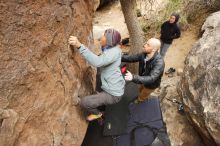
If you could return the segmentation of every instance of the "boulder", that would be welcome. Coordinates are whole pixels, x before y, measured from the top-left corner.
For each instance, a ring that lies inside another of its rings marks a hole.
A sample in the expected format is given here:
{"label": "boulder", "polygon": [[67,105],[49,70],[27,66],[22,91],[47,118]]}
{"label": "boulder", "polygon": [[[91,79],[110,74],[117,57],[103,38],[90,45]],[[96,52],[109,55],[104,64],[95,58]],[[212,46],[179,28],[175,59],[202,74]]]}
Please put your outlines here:
{"label": "boulder", "polygon": [[185,61],[185,66],[178,89],[178,91],[182,98],[185,108],[187,116],[190,121],[194,126],[197,131],[200,135],[207,146],[213,146],[220,145],[220,105],[219,107],[220,99],[220,32],[220,11],[210,15],[206,20],[202,27],[203,35],[201,39],[197,42],[188,55]]}
{"label": "boulder", "polygon": [[84,0],[63,0],[49,1],[17,0],[15,1],[1,0],[0,5],[0,70],[0,146],[47,146],[51,145],[58,146],[80,146],[86,132],[87,124],[82,115],[81,108],[72,105],[76,97],[91,94],[94,90],[94,78],[95,72],[79,54],[75,49],[72,53],[67,43],[70,35],[76,35],[84,43],[89,46],[92,44],[92,18],[93,6],[92,1]]}

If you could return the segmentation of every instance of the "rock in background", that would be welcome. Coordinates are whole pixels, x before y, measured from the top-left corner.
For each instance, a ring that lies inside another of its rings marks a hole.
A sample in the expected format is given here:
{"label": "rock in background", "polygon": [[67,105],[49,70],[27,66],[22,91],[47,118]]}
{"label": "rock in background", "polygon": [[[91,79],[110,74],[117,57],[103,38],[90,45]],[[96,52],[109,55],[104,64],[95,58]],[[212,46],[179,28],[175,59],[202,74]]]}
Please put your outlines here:
{"label": "rock in background", "polygon": [[184,2],[183,0],[183,5],[184,9],[183,10],[187,15],[187,20],[190,22],[198,22],[199,27],[200,26],[202,25],[201,21],[201,19],[203,23],[209,14],[220,10],[220,1],[218,0],[185,0]]}
{"label": "rock in background", "polygon": [[[169,78],[162,81],[160,89],[152,93],[160,97],[161,107],[164,122],[166,123],[167,132],[170,140],[171,146],[204,146],[204,145],[201,139],[197,133],[187,119],[185,114],[181,112],[178,111],[178,104],[171,102],[171,101],[175,99],[180,102],[181,102],[180,96],[178,95],[177,90],[177,85],[180,80],[180,76],[174,76],[176,77]],[[165,140],[162,146],[168,146],[168,142],[165,137],[161,137]]]}
{"label": "rock in background", "polygon": [[93,0],[94,5],[94,9],[95,11],[99,8],[100,8],[105,5],[109,3],[109,2],[118,1],[116,0]]}
{"label": "rock in background", "polygon": [[202,29],[204,32],[202,37],[192,49],[187,57],[185,61],[185,68],[180,83],[179,88],[179,92],[183,99],[184,104],[186,108],[186,113],[188,118],[194,126],[197,131],[201,136],[207,146],[211,146],[220,145],[220,83],[220,23],[220,12],[216,12],[209,16],[203,26]]}
{"label": "rock in background", "polygon": [[87,126],[81,114],[80,109],[72,104],[77,96],[81,96],[89,94],[94,91],[94,82],[92,78],[94,71],[80,56],[76,50],[72,54],[68,46],[67,41],[70,35],[77,35],[82,42],[90,46],[92,38],[92,16],[93,8],[92,1],[84,0],[61,0],[49,1],[19,0],[15,1],[9,0],[1,0],[0,5],[0,70],[0,146],[47,146],[51,145],[58,146],[77,146],[81,145]]}

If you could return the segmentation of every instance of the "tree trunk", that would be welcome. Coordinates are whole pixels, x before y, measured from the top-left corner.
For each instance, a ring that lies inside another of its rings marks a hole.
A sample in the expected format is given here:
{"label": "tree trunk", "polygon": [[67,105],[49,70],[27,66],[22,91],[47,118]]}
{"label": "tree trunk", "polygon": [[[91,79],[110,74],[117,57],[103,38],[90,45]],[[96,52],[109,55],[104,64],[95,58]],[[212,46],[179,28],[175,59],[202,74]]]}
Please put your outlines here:
{"label": "tree trunk", "polygon": [[[131,45],[130,54],[135,54],[139,52],[142,48],[144,40],[143,36],[142,35],[142,30],[137,18],[136,11],[136,0],[120,0],[121,5],[123,14],[124,14],[125,20],[130,36],[131,41]],[[133,64],[129,66],[129,70],[133,73],[137,73],[138,69],[137,64]]]}

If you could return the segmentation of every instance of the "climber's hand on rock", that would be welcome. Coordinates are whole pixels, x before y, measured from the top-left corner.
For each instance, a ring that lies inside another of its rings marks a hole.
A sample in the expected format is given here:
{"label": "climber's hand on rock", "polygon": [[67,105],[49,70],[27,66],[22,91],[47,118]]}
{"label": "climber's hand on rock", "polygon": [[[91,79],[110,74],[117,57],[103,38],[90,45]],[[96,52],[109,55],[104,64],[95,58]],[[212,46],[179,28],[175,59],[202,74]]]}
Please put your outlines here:
{"label": "climber's hand on rock", "polygon": [[69,45],[71,45],[77,48],[80,48],[81,44],[78,39],[78,38],[74,36],[70,36],[69,41],[68,39]]}

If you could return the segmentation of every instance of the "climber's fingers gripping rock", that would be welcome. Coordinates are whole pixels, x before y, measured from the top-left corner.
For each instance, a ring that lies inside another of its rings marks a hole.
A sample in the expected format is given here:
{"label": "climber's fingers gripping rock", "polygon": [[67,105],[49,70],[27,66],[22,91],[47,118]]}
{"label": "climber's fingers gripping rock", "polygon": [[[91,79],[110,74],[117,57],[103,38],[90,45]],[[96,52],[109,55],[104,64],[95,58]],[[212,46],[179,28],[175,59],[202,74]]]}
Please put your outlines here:
{"label": "climber's fingers gripping rock", "polygon": [[81,44],[76,36],[70,36],[68,41],[69,43],[69,45],[71,45],[77,48],[80,48]]}

